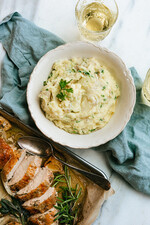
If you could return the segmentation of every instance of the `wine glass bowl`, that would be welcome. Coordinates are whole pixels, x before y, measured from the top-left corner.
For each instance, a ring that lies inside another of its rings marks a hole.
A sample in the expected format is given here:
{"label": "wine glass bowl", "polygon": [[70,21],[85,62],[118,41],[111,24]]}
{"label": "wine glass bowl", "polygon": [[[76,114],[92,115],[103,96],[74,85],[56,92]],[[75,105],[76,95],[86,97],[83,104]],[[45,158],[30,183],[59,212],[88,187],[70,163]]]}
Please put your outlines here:
{"label": "wine glass bowl", "polygon": [[94,0],[96,1],[88,0],[79,0],[77,3],[75,10],[76,17],[79,30],[82,37],[88,41],[97,42],[102,40],[108,35],[116,21],[118,16],[118,7],[115,1],[116,0]]}

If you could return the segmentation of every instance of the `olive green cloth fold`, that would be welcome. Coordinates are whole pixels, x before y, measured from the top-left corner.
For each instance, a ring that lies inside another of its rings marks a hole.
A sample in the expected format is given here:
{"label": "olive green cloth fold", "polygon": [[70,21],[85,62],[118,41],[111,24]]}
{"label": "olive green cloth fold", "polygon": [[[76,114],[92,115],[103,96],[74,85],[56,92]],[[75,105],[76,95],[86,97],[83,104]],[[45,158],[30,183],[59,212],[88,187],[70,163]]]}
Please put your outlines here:
{"label": "olive green cloth fold", "polygon": [[[26,99],[26,87],[31,73],[38,60],[48,51],[64,43],[60,38],[49,32],[36,26],[36,25],[22,17],[16,12],[5,18],[0,24],[0,40],[7,54],[3,62],[2,71],[2,83],[0,104],[8,111],[12,112],[26,124],[33,125],[33,123],[28,110]],[[131,67],[131,72],[135,82],[137,93],[137,99],[133,114],[129,122],[123,132],[113,140],[102,146],[95,148],[97,150],[106,152],[108,160],[112,168],[137,190],[150,195],[150,107],[141,104],[140,95],[142,83],[135,69]]]}

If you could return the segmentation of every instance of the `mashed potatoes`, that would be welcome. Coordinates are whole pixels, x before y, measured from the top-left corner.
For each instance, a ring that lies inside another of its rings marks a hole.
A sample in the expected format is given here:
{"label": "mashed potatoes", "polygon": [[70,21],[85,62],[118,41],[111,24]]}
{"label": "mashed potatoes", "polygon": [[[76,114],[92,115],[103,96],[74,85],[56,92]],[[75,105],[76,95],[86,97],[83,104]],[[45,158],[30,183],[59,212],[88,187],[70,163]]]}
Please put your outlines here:
{"label": "mashed potatoes", "polygon": [[43,82],[43,87],[41,91],[39,96],[41,100],[41,109],[45,112],[45,116],[57,126],[62,129],[70,133],[81,134],[87,134],[99,129],[100,129],[106,125],[115,111],[116,102],[120,92],[119,88],[114,78],[111,73],[94,58],[72,58],[58,61],[53,64],[52,70],[47,80]]}

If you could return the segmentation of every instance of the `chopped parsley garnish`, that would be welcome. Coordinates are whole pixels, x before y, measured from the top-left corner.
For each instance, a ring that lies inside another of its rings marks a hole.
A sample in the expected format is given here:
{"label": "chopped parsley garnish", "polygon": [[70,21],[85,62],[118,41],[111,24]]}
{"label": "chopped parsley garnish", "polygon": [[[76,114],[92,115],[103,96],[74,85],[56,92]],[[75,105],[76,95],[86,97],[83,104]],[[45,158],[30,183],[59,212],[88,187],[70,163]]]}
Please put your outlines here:
{"label": "chopped parsley garnish", "polygon": [[102,108],[103,104],[102,105],[101,103],[100,108]]}
{"label": "chopped parsley garnish", "polygon": [[117,97],[117,96],[115,96],[114,98],[116,101]]}
{"label": "chopped parsley garnish", "polygon": [[45,90],[48,91],[48,88]]}
{"label": "chopped parsley garnish", "polygon": [[78,70],[78,72],[85,74],[83,75],[91,76],[90,72],[86,71],[84,71]]}
{"label": "chopped parsley garnish", "polygon": [[103,86],[102,90],[105,90],[106,88],[106,86]]}
{"label": "chopped parsley garnish", "polygon": [[71,132],[74,134],[78,134],[78,132],[76,131]]}
{"label": "chopped parsley garnish", "polygon": [[72,81],[71,80],[67,82],[66,80],[61,79],[59,83],[59,85],[61,89],[61,90],[65,89],[65,88],[67,85],[68,84]]}
{"label": "chopped parsley garnish", "polygon": [[57,97],[57,98],[62,101],[65,100],[66,96],[67,95],[63,92],[61,92],[55,96]]}
{"label": "chopped parsley garnish", "polygon": [[100,121],[103,121],[103,119],[100,119]]}
{"label": "chopped parsley garnish", "polygon": [[71,92],[69,93],[73,93],[73,89],[71,88],[67,89],[65,89],[68,93]]}
{"label": "chopped parsley garnish", "polygon": [[60,88],[60,90],[61,88],[60,93],[59,93],[55,96],[60,100],[62,101],[65,100],[66,96],[66,92],[71,93],[73,93],[73,89],[71,88],[66,88],[66,87],[71,81],[71,80],[67,82],[66,80],[61,79],[59,83]]}
{"label": "chopped parsley garnish", "polygon": [[73,68],[72,71],[75,72],[77,71]]}
{"label": "chopped parsley garnish", "polygon": [[95,131],[97,129],[90,129],[92,130],[88,130],[91,132]]}
{"label": "chopped parsley garnish", "polygon": [[47,85],[47,81],[44,81],[43,84],[43,86],[46,86]]}
{"label": "chopped parsley garnish", "polygon": [[101,69],[101,73],[104,73],[104,71],[105,70]]}
{"label": "chopped parsley garnish", "polygon": [[49,80],[53,75],[52,71],[48,77]]}
{"label": "chopped parsley garnish", "polygon": [[101,97],[105,97],[105,95],[101,95]]}
{"label": "chopped parsley garnish", "polygon": [[86,75],[90,76],[90,73],[86,71],[82,72]]}
{"label": "chopped parsley garnish", "polygon": [[106,97],[105,99],[102,100],[105,101],[106,101]]}
{"label": "chopped parsley garnish", "polygon": [[79,121],[79,120],[75,122],[77,123],[81,122]]}

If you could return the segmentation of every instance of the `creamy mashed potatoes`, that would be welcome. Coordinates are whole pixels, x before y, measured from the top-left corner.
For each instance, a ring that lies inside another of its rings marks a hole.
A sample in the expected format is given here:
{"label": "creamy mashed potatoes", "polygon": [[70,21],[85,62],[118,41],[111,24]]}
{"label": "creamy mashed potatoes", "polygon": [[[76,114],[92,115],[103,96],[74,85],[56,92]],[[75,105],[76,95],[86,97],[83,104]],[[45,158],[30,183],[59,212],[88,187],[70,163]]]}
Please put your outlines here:
{"label": "creamy mashed potatoes", "polygon": [[112,74],[108,71],[106,67],[101,65],[95,58],[72,58],[58,61],[53,64],[52,70],[47,80],[43,82],[43,87],[41,91],[39,96],[41,100],[41,109],[45,112],[45,116],[57,126],[62,129],[70,133],[81,134],[87,134],[99,129],[100,129],[106,125],[115,111],[116,102],[120,92],[118,85]]}

